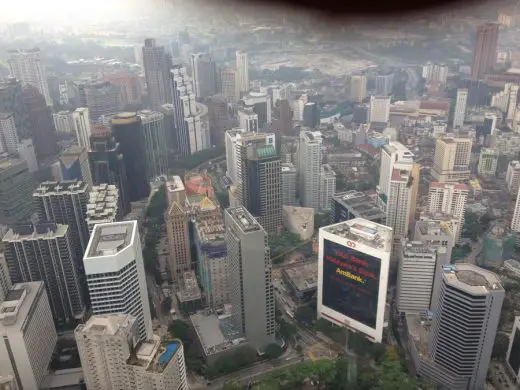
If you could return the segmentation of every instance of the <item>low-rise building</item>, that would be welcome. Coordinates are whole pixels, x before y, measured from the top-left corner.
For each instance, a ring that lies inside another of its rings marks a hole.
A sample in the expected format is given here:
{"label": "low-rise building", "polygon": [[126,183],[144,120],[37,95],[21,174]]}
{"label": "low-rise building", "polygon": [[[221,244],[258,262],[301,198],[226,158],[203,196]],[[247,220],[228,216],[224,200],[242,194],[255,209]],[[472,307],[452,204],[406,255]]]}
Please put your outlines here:
{"label": "low-rise building", "polygon": [[334,194],[332,198],[332,222],[337,223],[347,221],[356,218],[362,218],[377,223],[384,224],[386,220],[386,214],[379,208],[374,200],[366,194],[362,192],[354,190]]}
{"label": "low-rise building", "polygon": [[286,285],[289,286],[291,294],[297,303],[302,303],[310,301],[317,289],[318,267],[318,261],[307,261],[305,262],[289,266],[282,271],[282,277]]}
{"label": "low-rise building", "polygon": [[179,308],[182,312],[186,313],[190,313],[195,312],[202,307],[202,296],[200,288],[199,288],[195,271],[191,270],[183,273],[182,278],[179,284],[179,289],[177,293],[177,297]]}

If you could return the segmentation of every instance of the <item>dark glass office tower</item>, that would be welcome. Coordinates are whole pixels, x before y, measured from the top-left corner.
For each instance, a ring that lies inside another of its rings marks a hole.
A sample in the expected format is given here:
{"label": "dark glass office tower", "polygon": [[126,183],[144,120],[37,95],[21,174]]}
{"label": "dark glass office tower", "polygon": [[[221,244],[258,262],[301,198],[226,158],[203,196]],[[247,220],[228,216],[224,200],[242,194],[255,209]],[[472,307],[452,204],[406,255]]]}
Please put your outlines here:
{"label": "dark glass office tower", "polygon": [[128,185],[126,171],[120,144],[115,140],[114,136],[110,133],[109,129],[103,126],[96,126],[92,128],[92,133],[90,137],[90,144],[89,159],[93,185],[99,185],[104,183],[116,185],[119,191],[119,197],[123,216],[130,212],[130,205]]}
{"label": "dark glass office tower", "polygon": [[116,115],[112,120],[112,132],[116,140],[120,145],[127,176],[128,190],[129,199],[131,202],[140,200],[147,197],[150,192],[150,184],[147,177],[145,149],[145,143],[141,126],[141,118],[135,113],[122,113]]}

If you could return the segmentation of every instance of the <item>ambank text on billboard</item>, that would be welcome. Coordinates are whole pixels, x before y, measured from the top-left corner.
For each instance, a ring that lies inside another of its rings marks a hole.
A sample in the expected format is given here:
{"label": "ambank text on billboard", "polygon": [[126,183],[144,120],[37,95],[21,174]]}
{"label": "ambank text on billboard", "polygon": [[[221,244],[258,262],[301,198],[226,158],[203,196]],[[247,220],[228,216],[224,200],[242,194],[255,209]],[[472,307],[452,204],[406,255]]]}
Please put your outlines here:
{"label": "ambank text on billboard", "polygon": [[381,263],[381,259],[361,252],[351,247],[343,246],[324,238],[323,255],[323,281],[322,304],[327,307],[342,314],[371,328],[376,328]]}

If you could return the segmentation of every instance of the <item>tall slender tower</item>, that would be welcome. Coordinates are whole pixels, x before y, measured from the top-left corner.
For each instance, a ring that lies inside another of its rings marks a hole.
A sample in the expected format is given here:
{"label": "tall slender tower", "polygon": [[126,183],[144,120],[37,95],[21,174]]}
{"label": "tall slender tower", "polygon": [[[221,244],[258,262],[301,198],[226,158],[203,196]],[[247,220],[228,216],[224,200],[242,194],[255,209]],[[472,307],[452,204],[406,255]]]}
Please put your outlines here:
{"label": "tall slender tower", "polygon": [[457,184],[431,182],[428,197],[428,211],[431,213],[439,213],[439,212],[451,215],[459,221],[458,228],[454,233],[455,239],[455,243],[459,241],[463,224],[467,198],[468,196],[468,186],[465,184],[455,183]]}
{"label": "tall slender tower", "polygon": [[189,233],[189,216],[181,203],[177,201],[173,201],[170,205],[165,215],[166,226],[168,239],[168,243],[170,255],[170,270],[172,281],[179,281],[184,273],[191,270],[191,251]]}
{"label": "tall slender tower", "polygon": [[198,53],[196,54],[191,54],[191,65],[195,94],[198,99],[204,99],[217,93],[217,79],[218,81],[216,64],[208,53]]}
{"label": "tall slender tower", "polygon": [[150,181],[161,175],[164,175],[168,173],[168,146],[165,128],[164,115],[159,112],[147,110],[138,111],[138,115],[141,119],[142,132],[143,134],[146,160],[147,176]]}
{"label": "tall slender tower", "polygon": [[243,51],[237,51],[236,54],[237,83],[239,93],[242,94],[246,93],[249,89],[249,65],[248,56],[247,52]]}
{"label": "tall slender tower", "polygon": [[47,106],[52,106],[53,102],[50,96],[48,84],[45,72],[45,68],[41,60],[41,51],[37,48],[29,50],[13,50],[9,51],[9,62],[11,75],[21,82],[23,86],[28,85],[36,87],[42,96],[43,94]]}
{"label": "tall slender tower", "polygon": [[468,96],[468,89],[458,89],[457,92],[452,125],[455,129],[463,126],[465,118],[466,108]]}
{"label": "tall slender tower", "polygon": [[83,260],[93,314],[116,314],[121,313],[130,314],[137,318],[139,334],[142,339],[151,340],[153,333],[151,317],[141,245],[140,235],[138,230],[137,221],[124,221],[95,225]]}
{"label": "tall slender tower", "polygon": [[493,69],[496,62],[498,37],[499,35],[499,24],[493,23],[488,23],[478,27],[476,36],[476,40],[473,59],[472,72],[472,78],[480,80],[484,78],[485,73]]}
{"label": "tall slender tower", "polygon": [[171,95],[169,89],[169,70],[172,65],[170,56],[165,51],[164,46],[156,46],[156,40],[152,38],[147,38],[142,49],[142,54],[145,76],[150,104],[153,109],[158,109],[162,104],[171,103]]}
{"label": "tall slender tower", "polygon": [[78,144],[83,147],[88,151],[90,148],[90,142],[89,138],[91,134],[91,130],[89,109],[84,107],[85,108],[77,108],[72,114],[72,118],[73,128],[77,138]]}
{"label": "tall slender tower", "polygon": [[246,337],[251,344],[259,350],[264,350],[267,345],[275,341],[275,323],[273,289],[271,277],[271,268],[270,251],[267,240],[267,233],[262,227],[244,207],[226,208],[225,217],[227,254],[229,263],[230,300],[232,305],[232,321],[241,335]]}
{"label": "tall slender tower", "polygon": [[303,131],[300,133],[299,152],[299,157],[298,161],[299,167],[299,187],[300,199],[303,207],[309,207],[318,209],[320,205],[320,178],[322,159],[322,153],[321,149],[322,143],[322,133],[318,131]]}

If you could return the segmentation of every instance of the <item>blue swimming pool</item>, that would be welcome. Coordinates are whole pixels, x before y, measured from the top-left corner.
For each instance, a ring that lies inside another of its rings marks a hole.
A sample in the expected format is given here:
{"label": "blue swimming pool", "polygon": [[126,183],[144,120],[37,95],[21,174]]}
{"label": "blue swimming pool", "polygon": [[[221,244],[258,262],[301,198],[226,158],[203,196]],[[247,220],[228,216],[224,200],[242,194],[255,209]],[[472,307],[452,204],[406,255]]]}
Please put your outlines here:
{"label": "blue swimming pool", "polygon": [[167,364],[171,359],[177,350],[179,346],[180,345],[176,342],[171,342],[173,343],[170,343],[165,346],[166,350],[159,358],[159,363],[162,364]]}

